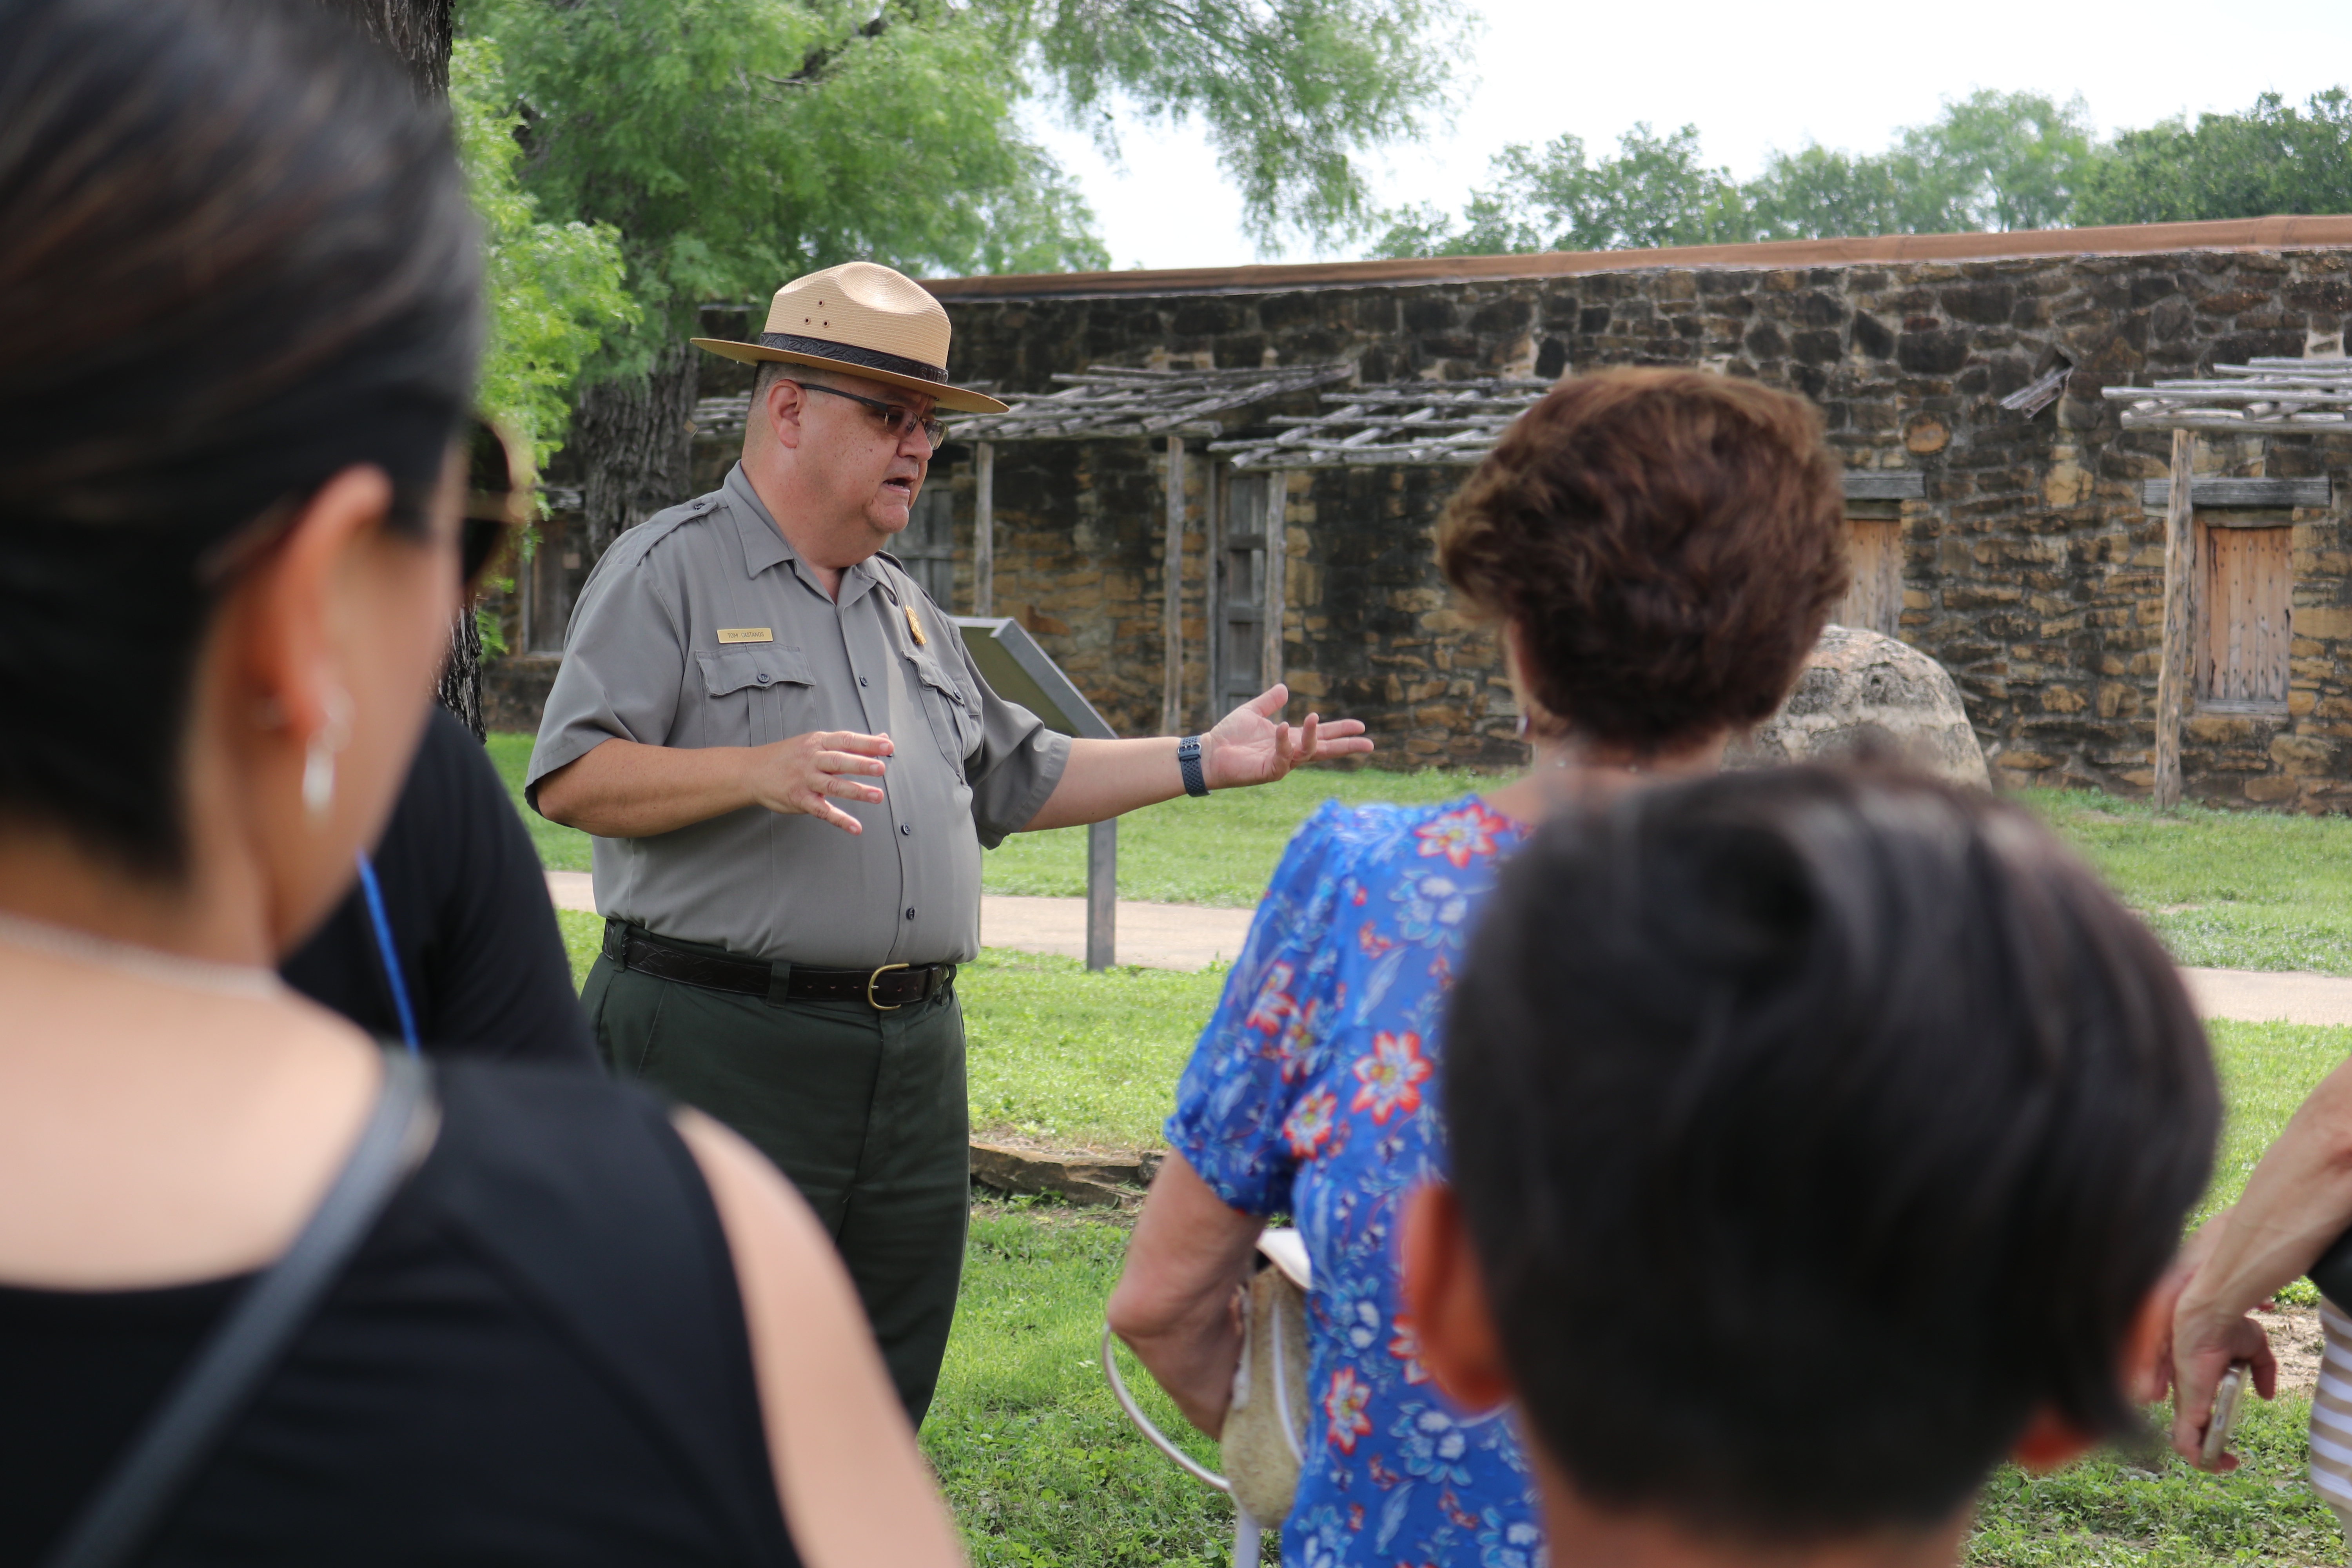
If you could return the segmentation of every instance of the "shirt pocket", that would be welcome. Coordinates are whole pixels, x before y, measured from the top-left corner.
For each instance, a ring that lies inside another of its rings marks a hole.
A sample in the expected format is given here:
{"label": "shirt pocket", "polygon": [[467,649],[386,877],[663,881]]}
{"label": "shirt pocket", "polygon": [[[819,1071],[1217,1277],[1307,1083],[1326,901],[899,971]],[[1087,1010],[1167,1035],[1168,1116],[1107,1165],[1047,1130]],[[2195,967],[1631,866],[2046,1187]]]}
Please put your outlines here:
{"label": "shirt pocket", "polygon": [[909,652],[907,656],[912,667],[924,711],[944,757],[962,779],[965,761],[980,743],[982,726],[975,700],[964,692],[950,674],[927,654]]}
{"label": "shirt pocket", "polygon": [[696,652],[710,709],[712,744],[752,745],[786,738],[799,730],[784,729],[772,735],[762,732],[778,727],[775,719],[755,725],[757,693],[783,690],[804,696],[814,686],[814,675],[805,655],[798,648],[784,647],[750,647]]}

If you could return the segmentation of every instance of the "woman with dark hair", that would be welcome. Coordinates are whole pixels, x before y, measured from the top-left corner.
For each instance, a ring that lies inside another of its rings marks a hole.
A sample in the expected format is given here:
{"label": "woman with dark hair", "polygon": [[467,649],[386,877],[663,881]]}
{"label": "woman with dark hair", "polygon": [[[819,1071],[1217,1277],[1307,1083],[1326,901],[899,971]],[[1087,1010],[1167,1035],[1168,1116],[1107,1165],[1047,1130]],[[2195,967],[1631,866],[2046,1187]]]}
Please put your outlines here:
{"label": "woman with dark hair", "polygon": [[1464,599],[1496,626],[1533,757],[1530,773],[1495,791],[1426,808],[1323,806],[1292,841],[1179,1089],[1167,1159],[1146,1203],[1110,1311],[1112,1325],[1198,1427],[1217,1434],[1228,1412],[1242,1336],[1234,1301],[1269,1216],[1294,1215],[1311,1261],[1307,1451],[1283,1537],[1283,1561],[1324,1564],[1475,1562],[1508,1568],[1538,1561],[1539,1531],[1526,1460],[1507,1424],[1459,1412],[1433,1392],[1399,1292],[1393,1236],[1402,1196],[1444,1171],[1435,1096],[1441,1011],[1466,937],[1505,858],[1559,799],[1597,799],[1644,780],[1712,771],[1731,731],[1767,719],[1791,687],[1846,579],[1840,478],[1809,405],[1753,384],[1684,371],[1615,371],[1565,382],[1514,425],[1454,500],[1439,532],[1439,563]]}
{"label": "woman with dark hair", "polygon": [[478,249],[446,128],[356,36],[300,0],[18,0],[0,9],[0,677],[11,723],[0,758],[0,1562],[950,1563],[956,1543],[824,1237],[774,1171],[726,1132],[582,1073],[457,1061],[429,1069],[288,991],[271,968],[348,889],[358,849],[379,832],[417,740],[458,594],[471,489],[499,488],[458,440],[478,353]]}

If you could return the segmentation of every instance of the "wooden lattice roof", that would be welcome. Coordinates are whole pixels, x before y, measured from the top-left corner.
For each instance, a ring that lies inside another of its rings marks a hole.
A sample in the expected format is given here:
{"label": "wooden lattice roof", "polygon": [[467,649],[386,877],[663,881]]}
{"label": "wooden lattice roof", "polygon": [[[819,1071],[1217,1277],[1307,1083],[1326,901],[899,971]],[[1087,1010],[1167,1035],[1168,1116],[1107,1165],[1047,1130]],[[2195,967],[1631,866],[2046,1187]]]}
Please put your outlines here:
{"label": "wooden lattice roof", "polygon": [[2120,419],[2126,428],[2162,428],[2246,434],[2352,434],[2352,361],[2318,361],[2287,358],[2257,358],[2244,365],[2215,365],[2212,378],[2158,381],[2148,386],[2109,386],[2103,395],[2126,404]]}
{"label": "wooden lattice roof", "polygon": [[1256,403],[1340,382],[1354,374],[1352,364],[1344,363],[1248,369],[1150,369],[1097,365],[1078,373],[1056,373],[1052,378],[1062,390],[1039,395],[1001,395],[1013,406],[1006,413],[957,418],[951,429],[954,439],[974,442],[1222,435],[1224,427],[1215,416]]}
{"label": "wooden lattice roof", "polygon": [[1277,416],[1268,423],[1287,427],[1276,437],[1211,443],[1210,450],[1227,454],[1235,471],[1391,465],[1474,465],[1483,458],[1505,428],[1555,384],[1544,380],[1490,379],[1457,382],[1408,382],[1363,386],[1321,396],[1331,407],[1313,416]]}

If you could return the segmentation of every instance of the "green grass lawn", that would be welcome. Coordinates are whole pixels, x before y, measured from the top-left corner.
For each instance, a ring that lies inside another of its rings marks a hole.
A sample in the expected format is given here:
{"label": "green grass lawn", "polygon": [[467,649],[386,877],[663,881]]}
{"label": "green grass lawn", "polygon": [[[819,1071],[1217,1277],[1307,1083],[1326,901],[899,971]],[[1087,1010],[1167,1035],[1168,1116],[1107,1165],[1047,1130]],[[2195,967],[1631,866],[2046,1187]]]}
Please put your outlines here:
{"label": "green grass lawn", "polygon": [[[2144,804],[2083,791],[2027,791],[2020,797],[2090,860],[2186,964],[2352,974],[2352,820],[2189,807],[2160,816]],[[1163,803],[1121,818],[1119,892],[1124,898],[1243,908],[1255,903],[1289,835],[1321,800],[1429,802],[1475,790],[1494,781],[1468,773],[1312,770],[1264,788]],[[983,858],[984,887],[992,893],[1076,897],[1085,891],[1085,833],[1076,828],[1015,836]],[[488,746],[549,868],[588,870],[589,839],[520,807],[520,787],[531,737],[499,732]]]}

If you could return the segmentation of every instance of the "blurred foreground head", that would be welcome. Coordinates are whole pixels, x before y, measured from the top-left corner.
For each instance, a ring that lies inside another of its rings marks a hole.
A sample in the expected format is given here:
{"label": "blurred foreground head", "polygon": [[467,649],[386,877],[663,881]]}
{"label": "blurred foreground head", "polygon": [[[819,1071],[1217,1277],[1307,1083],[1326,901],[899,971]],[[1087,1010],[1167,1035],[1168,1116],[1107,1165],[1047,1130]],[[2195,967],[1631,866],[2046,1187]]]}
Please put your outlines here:
{"label": "blurred foreground head", "polygon": [[2218,1123],[2217,1087],[2202,1032],[2166,952],[2078,861],[2021,809],[1913,778],[1790,768],[1634,792],[1601,814],[1554,822],[1508,866],[1453,998],[1444,1093],[1459,1218],[1507,1377],[1549,1471],[1585,1508],[1661,1519],[1696,1535],[1794,1545],[1954,1528],[1988,1470],[2037,1431],[2092,1442],[2135,1422],[2121,1383],[2127,1344],[2207,1176]]}
{"label": "blurred foreground head", "polygon": [[[223,789],[260,791],[277,763],[268,744],[301,745],[329,722],[345,757],[346,795],[365,792],[354,774],[397,769],[424,709],[387,698],[418,656],[381,599],[403,575],[362,569],[416,557],[432,542],[435,491],[471,387],[477,345],[478,247],[446,125],[353,30],[301,0],[14,0],[0,8],[0,679],[10,733],[0,752],[0,828],[64,834],[86,853],[140,878],[172,881],[189,869],[192,714],[205,693],[246,710],[215,717],[267,736],[217,749]],[[275,582],[324,486],[358,468],[387,500],[341,556],[302,578]],[[369,832],[363,801],[315,834],[320,843]],[[223,615],[242,593],[255,600],[226,649]],[[336,640],[382,633],[375,667]],[[208,689],[205,661],[243,660]],[[425,611],[445,626],[455,601]]]}

